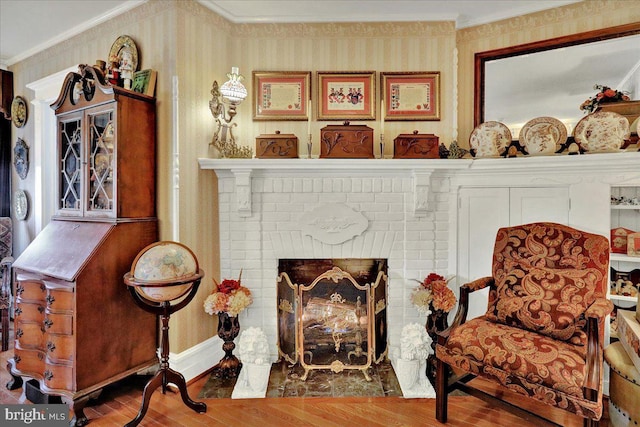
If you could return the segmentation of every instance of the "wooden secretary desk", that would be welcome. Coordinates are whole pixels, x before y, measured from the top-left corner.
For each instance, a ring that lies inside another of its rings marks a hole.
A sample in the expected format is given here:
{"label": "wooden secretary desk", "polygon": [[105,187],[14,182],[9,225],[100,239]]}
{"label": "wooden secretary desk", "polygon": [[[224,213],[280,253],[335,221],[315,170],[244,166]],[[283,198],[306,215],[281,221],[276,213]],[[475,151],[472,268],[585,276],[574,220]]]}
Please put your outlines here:
{"label": "wooden secretary desk", "polygon": [[43,393],[61,396],[75,413],[70,425],[85,425],[88,421],[83,411],[88,400],[99,393],[104,386],[157,364],[157,317],[137,307],[122,278],[141,249],[158,240],[155,204],[155,155],[156,139],[155,98],[109,85],[100,72],[92,67],[80,65],[79,72],[66,75],[59,98],[52,105],[57,117],[57,178],[55,183],[57,204],[55,216],[18,258],[13,265],[15,289],[15,354],[8,367],[13,379],[7,386],[14,389],[22,385],[22,377],[36,379]]}

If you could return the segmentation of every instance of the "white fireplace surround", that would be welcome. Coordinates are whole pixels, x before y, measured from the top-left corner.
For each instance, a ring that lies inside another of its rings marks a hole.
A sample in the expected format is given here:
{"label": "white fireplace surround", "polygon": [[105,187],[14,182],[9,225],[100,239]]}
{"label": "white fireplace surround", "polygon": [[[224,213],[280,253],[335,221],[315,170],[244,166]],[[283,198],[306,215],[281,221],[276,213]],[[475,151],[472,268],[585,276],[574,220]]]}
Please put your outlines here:
{"label": "white fireplace surround", "polygon": [[[243,327],[258,327],[264,330],[270,342],[273,360],[277,360],[276,291],[278,260],[282,258],[384,258],[388,260],[388,335],[390,348],[397,347],[402,327],[411,322],[424,323],[424,319],[410,303],[411,290],[431,271],[449,277],[457,273],[458,192],[461,187],[488,186],[502,187],[567,186],[572,197],[568,224],[604,234],[608,233],[608,214],[599,219],[598,212],[608,213],[609,185],[640,179],[640,152],[500,159],[418,160],[390,159],[199,159],[200,169],[213,169],[218,177],[220,236],[221,278],[234,278],[243,269],[243,283],[253,291],[254,304],[239,317]],[[323,220],[328,215],[345,224],[344,234],[337,238],[335,231],[322,230]],[[457,287],[469,278],[459,278],[451,284],[457,295]],[[594,201],[603,206],[594,207]]]}

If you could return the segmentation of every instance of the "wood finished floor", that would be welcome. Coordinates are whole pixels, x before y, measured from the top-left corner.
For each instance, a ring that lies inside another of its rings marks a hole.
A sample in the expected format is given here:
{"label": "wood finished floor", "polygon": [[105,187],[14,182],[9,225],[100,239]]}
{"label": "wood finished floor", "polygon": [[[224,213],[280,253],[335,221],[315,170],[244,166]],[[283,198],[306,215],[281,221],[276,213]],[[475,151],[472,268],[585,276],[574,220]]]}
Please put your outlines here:
{"label": "wood finished floor", "polygon": [[[395,426],[443,426],[435,418],[435,399],[408,399],[393,397],[371,398],[295,398],[239,399],[198,399],[198,395],[208,378],[208,374],[189,383],[188,389],[191,399],[207,403],[207,413],[199,414],[187,408],[182,402],[179,395],[171,392],[163,395],[159,389],[153,394],[148,411],[140,426],[169,427],[213,426],[264,427],[342,427],[351,425],[388,427]],[[140,407],[144,381],[128,381],[123,384],[107,389],[96,402],[84,409],[91,427],[122,426],[136,417]],[[536,423],[527,421],[491,406],[478,399],[468,396],[451,396],[449,400],[449,419],[447,425],[465,427],[537,427]],[[526,400],[514,395],[513,402],[551,418],[555,422],[566,427],[582,426],[582,418],[548,406]],[[10,391],[4,386],[11,378],[5,367],[13,354],[11,350],[0,353],[0,403],[9,404],[21,403],[29,404],[22,389]],[[602,427],[609,427],[606,410],[600,423]],[[494,385],[481,381],[483,388],[491,391],[495,390]]]}

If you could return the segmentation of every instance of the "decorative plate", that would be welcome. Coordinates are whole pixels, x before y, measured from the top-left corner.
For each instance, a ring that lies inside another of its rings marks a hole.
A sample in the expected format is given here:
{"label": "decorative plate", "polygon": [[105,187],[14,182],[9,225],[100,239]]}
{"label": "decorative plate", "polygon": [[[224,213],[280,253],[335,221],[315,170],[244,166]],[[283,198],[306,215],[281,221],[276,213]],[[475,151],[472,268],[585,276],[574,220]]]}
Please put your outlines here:
{"label": "decorative plate", "polygon": [[25,220],[28,215],[29,206],[28,203],[28,199],[26,193],[22,190],[17,190],[14,194],[14,209],[17,220]]}
{"label": "decorative plate", "polygon": [[14,148],[14,165],[17,173],[20,178],[24,180],[27,176],[29,168],[29,162],[28,153],[29,149],[25,141],[20,138],[19,137]]}
{"label": "decorative plate", "polygon": [[473,131],[470,136],[470,148],[475,151],[474,157],[498,157],[504,154],[511,143],[512,137],[511,133],[508,127],[502,123],[495,121],[490,121],[479,124]]}
{"label": "decorative plate", "polygon": [[588,115],[581,119],[577,124],[574,131],[574,136],[575,140],[585,152],[610,152],[620,150],[626,139],[630,139],[630,131],[628,119],[617,113],[608,111],[600,111]]}
{"label": "decorative plate", "polygon": [[567,139],[567,127],[559,120],[552,117],[538,117],[527,122],[520,131],[519,136],[520,143],[529,155],[548,155],[559,151]]}
{"label": "decorative plate", "polygon": [[20,96],[16,96],[13,100],[11,106],[11,118],[14,125],[18,128],[22,128],[26,124],[28,115],[26,100]]}
{"label": "decorative plate", "polygon": [[129,47],[132,55],[132,71],[134,72],[138,70],[138,52],[137,47],[135,43],[132,38],[126,35],[118,37],[111,47],[108,58],[110,63],[113,62],[121,63],[122,55],[124,48]]}

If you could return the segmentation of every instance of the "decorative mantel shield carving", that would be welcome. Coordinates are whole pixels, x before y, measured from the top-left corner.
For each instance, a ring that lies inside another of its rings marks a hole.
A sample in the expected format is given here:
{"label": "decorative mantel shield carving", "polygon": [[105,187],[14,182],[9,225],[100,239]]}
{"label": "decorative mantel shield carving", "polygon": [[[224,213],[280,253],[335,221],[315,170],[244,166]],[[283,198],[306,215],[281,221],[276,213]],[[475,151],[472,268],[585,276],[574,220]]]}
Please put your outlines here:
{"label": "decorative mantel shield carving", "polygon": [[324,243],[333,245],[340,244],[362,234],[368,228],[368,221],[366,217],[359,212],[355,211],[346,205],[341,203],[320,205],[312,211],[302,216],[299,222],[303,234],[308,235]]}

